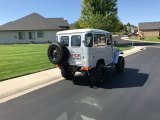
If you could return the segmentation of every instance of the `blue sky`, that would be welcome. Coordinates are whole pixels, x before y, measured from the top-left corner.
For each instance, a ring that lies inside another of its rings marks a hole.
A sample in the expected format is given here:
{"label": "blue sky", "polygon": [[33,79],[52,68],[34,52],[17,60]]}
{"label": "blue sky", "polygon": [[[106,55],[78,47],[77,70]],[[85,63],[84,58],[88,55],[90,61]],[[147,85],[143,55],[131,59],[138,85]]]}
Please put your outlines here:
{"label": "blue sky", "polygon": [[[81,0],[24,0],[26,1],[18,0],[0,0],[0,25],[1,25],[10,21],[12,21],[34,12],[38,13],[45,17],[63,17],[71,23],[72,23],[78,19],[80,15],[81,7]],[[153,1],[147,0],[133,0],[135,1],[129,0],[118,0],[118,15],[121,21],[126,24],[126,23],[130,22],[131,24],[138,25],[139,22],[160,21],[160,0],[151,0]]]}

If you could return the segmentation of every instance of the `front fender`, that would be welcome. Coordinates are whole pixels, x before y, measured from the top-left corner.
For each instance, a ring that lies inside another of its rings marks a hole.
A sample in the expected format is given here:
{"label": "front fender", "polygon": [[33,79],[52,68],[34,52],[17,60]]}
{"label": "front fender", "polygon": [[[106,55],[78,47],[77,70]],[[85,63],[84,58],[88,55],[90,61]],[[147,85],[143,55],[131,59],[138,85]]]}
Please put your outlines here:
{"label": "front fender", "polygon": [[114,54],[113,59],[113,63],[116,64],[118,63],[119,56],[123,56],[124,53],[121,51],[116,51]]}

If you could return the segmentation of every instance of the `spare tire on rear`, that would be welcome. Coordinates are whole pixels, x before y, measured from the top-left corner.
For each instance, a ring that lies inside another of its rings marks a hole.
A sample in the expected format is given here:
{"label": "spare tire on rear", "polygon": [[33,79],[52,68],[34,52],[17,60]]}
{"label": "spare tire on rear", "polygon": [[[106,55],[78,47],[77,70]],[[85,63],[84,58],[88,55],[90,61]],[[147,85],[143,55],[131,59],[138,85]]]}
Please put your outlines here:
{"label": "spare tire on rear", "polygon": [[53,43],[49,46],[48,51],[48,57],[50,61],[54,64],[60,64],[64,62],[68,59],[69,55],[67,49],[66,51],[67,48],[59,43],[57,42],[55,43]]}

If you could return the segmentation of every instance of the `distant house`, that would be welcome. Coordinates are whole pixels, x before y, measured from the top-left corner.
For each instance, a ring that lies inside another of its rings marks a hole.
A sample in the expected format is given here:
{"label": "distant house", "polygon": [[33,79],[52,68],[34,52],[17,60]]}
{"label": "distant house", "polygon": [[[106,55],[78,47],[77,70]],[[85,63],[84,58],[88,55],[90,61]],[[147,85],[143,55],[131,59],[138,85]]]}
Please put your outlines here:
{"label": "distant house", "polygon": [[139,27],[138,31],[140,36],[144,37],[149,36],[159,36],[160,34],[160,22],[147,22],[143,23],[139,23]]}
{"label": "distant house", "polygon": [[131,33],[135,33],[138,32],[138,28],[136,26],[132,25],[131,26]]}
{"label": "distant house", "polygon": [[15,21],[10,22],[1,26],[0,27],[0,43],[38,43],[54,42],[56,39],[56,32],[64,30],[69,29],[69,25],[67,20],[65,20],[62,18],[46,18],[36,13],[34,13],[29,15]]}
{"label": "distant house", "polygon": [[75,24],[76,23],[73,23],[69,25],[70,29],[76,29]]}

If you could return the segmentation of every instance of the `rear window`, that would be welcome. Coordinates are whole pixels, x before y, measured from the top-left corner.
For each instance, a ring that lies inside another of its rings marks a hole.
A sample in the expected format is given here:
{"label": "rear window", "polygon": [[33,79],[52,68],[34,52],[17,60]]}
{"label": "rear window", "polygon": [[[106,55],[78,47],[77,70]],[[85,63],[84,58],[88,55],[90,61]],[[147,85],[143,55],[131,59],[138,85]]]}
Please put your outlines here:
{"label": "rear window", "polygon": [[69,36],[61,36],[60,40],[60,44],[61,43],[68,47],[69,45]]}
{"label": "rear window", "polygon": [[71,39],[71,46],[80,47],[81,45],[81,36],[79,35],[74,35],[76,36],[72,36]]}

